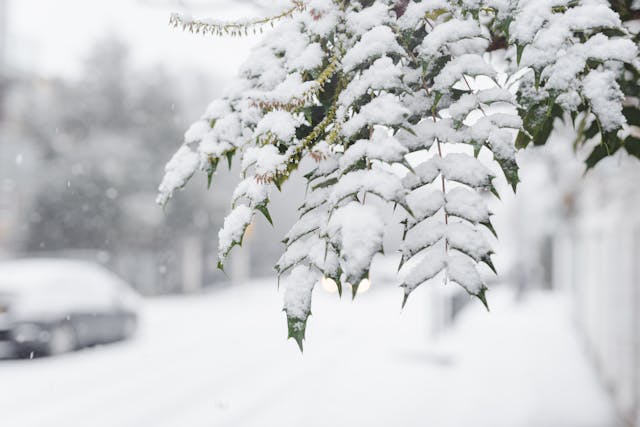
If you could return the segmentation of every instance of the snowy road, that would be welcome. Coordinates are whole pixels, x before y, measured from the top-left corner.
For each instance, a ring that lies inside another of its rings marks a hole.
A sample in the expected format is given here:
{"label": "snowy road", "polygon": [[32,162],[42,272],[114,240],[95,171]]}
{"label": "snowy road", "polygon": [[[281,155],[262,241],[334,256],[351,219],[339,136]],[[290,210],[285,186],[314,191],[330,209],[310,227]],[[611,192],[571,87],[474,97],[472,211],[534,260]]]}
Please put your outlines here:
{"label": "snowy road", "polygon": [[492,293],[492,312],[488,314],[477,304],[465,313],[456,328],[436,345],[426,342],[426,294],[418,292],[401,315],[399,309],[400,293],[397,289],[381,290],[359,296],[355,304],[320,292],[316,293],[304,358],[286,337],[279,297],[272,283],[267,282],[214,292],[205,296],[155,299],[146,304],[142,328],[136,340],[50,359],[0,362],[0,426],[5,427],[51,426],[132,427],[268,426],[289,427],[315,426],[554,427],[614,427],[607,402],[590,371],[559,300],[551,296],[536,296],[516,306],[505,292]]}

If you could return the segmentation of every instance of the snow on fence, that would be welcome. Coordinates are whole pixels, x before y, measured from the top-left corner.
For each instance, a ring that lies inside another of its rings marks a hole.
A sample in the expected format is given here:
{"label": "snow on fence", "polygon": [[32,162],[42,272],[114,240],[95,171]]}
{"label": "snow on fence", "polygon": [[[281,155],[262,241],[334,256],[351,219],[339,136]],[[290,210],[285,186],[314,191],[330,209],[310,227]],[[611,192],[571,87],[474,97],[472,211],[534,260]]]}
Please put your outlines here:
{"label": "snow on fence", "polygon": [[554,266],[553,279],[556,286],[568,288],[573,298],[575,318],[594,366],[610,396],[625,426],[640,427],[640,215],[640,191],[636,188],[640,173],[637,164],[629,165],[624,161],[614,167],[596,172],[577,196],[575,213],[564,230],[556,236],[554,244]]}

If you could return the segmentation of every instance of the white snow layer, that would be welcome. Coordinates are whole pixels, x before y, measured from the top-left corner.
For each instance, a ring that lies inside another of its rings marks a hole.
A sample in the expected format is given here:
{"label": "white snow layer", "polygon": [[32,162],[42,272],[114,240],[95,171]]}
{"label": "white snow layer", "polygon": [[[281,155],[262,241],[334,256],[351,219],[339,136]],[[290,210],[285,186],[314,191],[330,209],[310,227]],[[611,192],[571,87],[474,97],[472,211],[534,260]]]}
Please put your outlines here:
{"label": "white snow layer", "polygon": [[361,40],[356,43],[343,57],[342,62],[344,69],[348,71],[368,60],[377,57],[394,53],[401,54],[403,51],[397,42],[392,30],[387,26],[380,25],[371,29],[362,36]]}
{"label": "white snow layer", "polygon": [[[385,224],[375,209],[370,206],[365,206],[357,202],[351,202],[336,210],[330,218],[327,231],[333,241],[338,242],[342,248],[340,262],[342,268],[348,280],[352,278],[360,278],[368,270],[374,255],[381,251]],[[358,283],[351,283],[357,286]]]}
{"label": "white snow layer", "polygon": [[222,259],[226,256],[233,245],[241,242],[245,231],[247,227],[251,222],[253,217],[253,213],[252,209],[245,205],[242,204],[235,207],[225,218],[223,227],[220,230],[218,234],[218,254],[220,259]]}
{"label": "white snow layer", "polygon": [[183,187],[195,172],[199,166],[200,160],[198,153],[193,150],[189,146],[185,144],[176,152],[167,164],[165,168],[165,174],[159,188],[159,193],[156,200],[157,203],[163,205],[171,198],[175,190]]}

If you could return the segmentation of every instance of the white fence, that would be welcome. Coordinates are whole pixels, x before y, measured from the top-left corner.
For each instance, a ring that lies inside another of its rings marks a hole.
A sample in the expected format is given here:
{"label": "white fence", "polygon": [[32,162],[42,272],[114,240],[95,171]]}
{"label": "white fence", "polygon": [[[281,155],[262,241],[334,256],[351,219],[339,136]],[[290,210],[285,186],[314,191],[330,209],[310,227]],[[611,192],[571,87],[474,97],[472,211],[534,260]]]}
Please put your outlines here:
{"label": "white fence", "polygon": [[555,236],[553,280],[557,287],[569,287],[574,300],[574,313],[588,351],[600,378],[609,392],[624,425],[640,427],[640,183],[638,171],[625,175],[623,168],[614,174],[596,175],[579,196],[576,212],[564,230]]}

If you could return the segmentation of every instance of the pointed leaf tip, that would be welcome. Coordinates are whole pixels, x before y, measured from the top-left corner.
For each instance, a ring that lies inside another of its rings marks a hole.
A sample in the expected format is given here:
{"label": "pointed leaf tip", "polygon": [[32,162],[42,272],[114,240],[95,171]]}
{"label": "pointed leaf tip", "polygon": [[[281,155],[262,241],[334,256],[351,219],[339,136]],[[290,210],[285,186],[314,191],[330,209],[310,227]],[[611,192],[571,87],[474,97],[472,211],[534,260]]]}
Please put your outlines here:
{"label": "pointed leaf tip", "polygon": [[488,303],[486,297],[486,291],[489,290],[485,287],[483,287],[475,296],[482,302],[488,312],[490,312],[490,307],[489,309]]}
{"label": "pointed leaf tip", "polygon": [[303,346],[303,339],[299,337],[295,336],[294,337],[290,337],[290,338],[294,338],[295,342],[296,342],[301,353],[305,352],[304,351]]}
{"label": "pointed leaf tip", "polygon": [[407,302],[409,295],[410,294],[405,292],[403,298],[402,304],[401,305],[401,309],[405,309],[404,308]]}
{"label": "pointed leaf tip", "polygon": [[304,319],[300,319],[289,317],[287,314],[288,338],[293,338],[297,344],[302,354],[303,352],[303,342],[305,335],[306,325],[308,317]]}
{"label": "pointed leaf tip", "polygon": [[258,206],[257,205],[256,209],[263,214],[263,215],[272,226],[274,225],[270,214],[266,205],[266,204]]}
{"label": "pointed leaf tip", "polygon": [[351,287],[352,301],[355,300],[355,296],[356,297],[359,285],[352,285]]}
{"label": "pointed leaf tip", "polygon": [[516,44],[516,62],[519,67],[521,60],[521,59],[525,46],[526,45]]}

